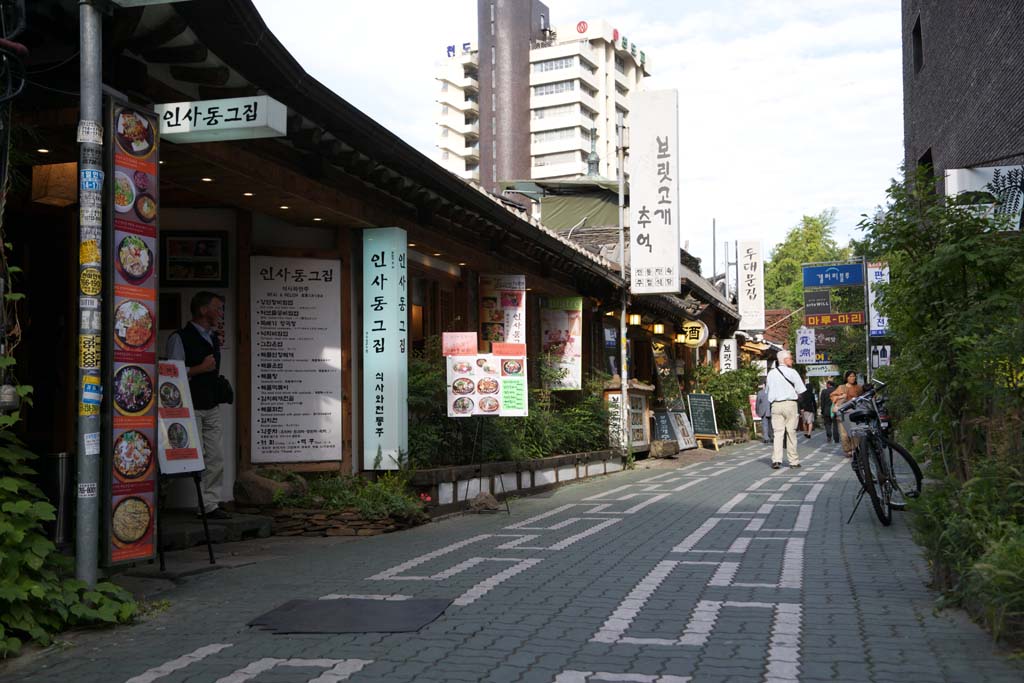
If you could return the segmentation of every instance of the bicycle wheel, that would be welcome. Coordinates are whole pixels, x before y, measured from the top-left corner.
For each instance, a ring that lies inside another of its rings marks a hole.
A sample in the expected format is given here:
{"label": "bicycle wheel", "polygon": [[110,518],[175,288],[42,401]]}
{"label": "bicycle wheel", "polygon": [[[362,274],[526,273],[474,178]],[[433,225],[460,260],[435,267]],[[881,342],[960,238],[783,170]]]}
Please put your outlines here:
{"label": "bicycle wheel", "polygon": [[888,473],[887,465],[878,438],[874,435],[869,435],[862,438],[858,451],[862,460],[862,470],[865,483],[864,487],[870,499],[877,516],[883,525],[888,526],[892,521],[892,513],[891,500],[892,486]]}
{"label": "bicycle wheel", "polygon": [[888,462],[890,476],[893,485],[892,500],[892,507],[897,510],[903,510],[906,506],[906,500],[916,498],[921,494],[922,473],[917,463],[905,448],[894,442],[886,442],[884,453]]}

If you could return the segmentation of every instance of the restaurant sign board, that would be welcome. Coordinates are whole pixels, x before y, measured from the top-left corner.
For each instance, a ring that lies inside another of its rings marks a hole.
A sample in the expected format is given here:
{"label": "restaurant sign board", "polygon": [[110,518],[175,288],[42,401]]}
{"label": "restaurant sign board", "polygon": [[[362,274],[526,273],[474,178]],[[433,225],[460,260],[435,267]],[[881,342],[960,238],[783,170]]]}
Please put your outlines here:
{"label": "restaurant sign board", "polygon": [[212,100],[176,102],[156,105],[155,109],[158,117],[161,137],[175,143],[221,142],[225,141],[277,137],[284,137],[287,132],[287,107],[282,103],[266,95]]}

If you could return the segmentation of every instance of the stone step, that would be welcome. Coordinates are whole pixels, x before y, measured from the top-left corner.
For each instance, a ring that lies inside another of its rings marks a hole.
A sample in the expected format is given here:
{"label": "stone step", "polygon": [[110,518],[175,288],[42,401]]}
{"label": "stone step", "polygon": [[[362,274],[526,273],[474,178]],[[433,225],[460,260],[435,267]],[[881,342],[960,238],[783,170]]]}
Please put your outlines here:
{"label": "stone step", "polygon": [[[265,538],[271,535],[273,518],[269,516],[250,514],[243,514],[235,512],[230,519],[216,520],[208,520],[211,542],[220,544],[251,538]],[[202,521],[191,511],[172,510],[164,511],[161,526],[164,550],[182,549],[205,544],[205,539]]]}

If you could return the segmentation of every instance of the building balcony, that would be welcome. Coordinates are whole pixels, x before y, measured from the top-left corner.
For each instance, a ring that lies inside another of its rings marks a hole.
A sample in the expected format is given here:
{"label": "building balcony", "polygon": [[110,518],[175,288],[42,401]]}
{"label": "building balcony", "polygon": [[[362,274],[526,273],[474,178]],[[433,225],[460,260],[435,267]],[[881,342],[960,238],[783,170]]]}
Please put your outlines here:
{"label": "building balcony", "polygon": [[561,177],[574,177],[586,175],[588,169],[585,161],[573,161],[564,163],[544,166],[535,166],[531,168],[531,177],[534,179],[541,179]]}
{"label": "building balcony", "polygon": [[576,135],[569,138],[536,143],[531,144],[530,152],[531,156],[535,156],[559,153],[559,152],[578,151],[589,152],[590,148],[590,142],[583,139],[581,135]]}
{"label": "building balcony", "polygon": [[531,86],[576,79],[580,80],[595,89],[599,89],[600,81],[598,74],[594,73],[578,65],[573,67],[543,72],[535,72],[531,70],[530,77],[530,84]]}
{"label": "building balcony", "polygon": [[467,161],[478,162],[479,160],[479,144],[463,146],[462,155]]}
{"label": "building balcony", "polygon": [[480,174],[478,166],[477,168],[469,169],[458,172],[457,173],[458,176],[467,181],[479,183],[480,179]]}
{"label": "building balcony", "polygon": [[597,122],[577,112],[560,116],[547,116],[543,118],[537,118],[531,119],[530,132],[532,133],[555,129],[577,126],[587,130],[597,126]]}
{"label": "building balcony", "polygon": [[477,101],[467,99],[461,90],[450,90],[447,92],[442,92],[436,101],[442,105],[446,105],[451,109],[461,112],[479,112],[479,105]]}
{"label": "building balcony", "polygon": [[596,98],[584,92],[577,88],[576,90],[539,96],[531,94],[530,101],[530,109],[536,109],[546,107],[550,107],[574,103],[582,103],[589,109],[596,112],[601,111],[598,105]]}

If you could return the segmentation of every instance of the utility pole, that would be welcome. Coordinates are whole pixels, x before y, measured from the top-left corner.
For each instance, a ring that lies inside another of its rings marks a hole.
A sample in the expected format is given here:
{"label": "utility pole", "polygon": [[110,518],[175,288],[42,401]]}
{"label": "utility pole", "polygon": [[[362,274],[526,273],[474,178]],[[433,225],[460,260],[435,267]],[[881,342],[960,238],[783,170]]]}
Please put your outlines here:
{"label": "utility pole", "polygon": [[629,452],[630,434],[628,386],[627,321],[630,288],[626,270],[625,241],[625,191],[624,168],[625,151],[628,145],[628,132],[625,126],[620,123],[617,127],[618,181],[618,203],[620,276],[623,281],[623,285],[620,318],[620,375],[621,379],[620,396],[621,405],[620,412],[620,445],[624,458]]}
{"label": "utility pole", "polygon": [[78,126],[80,193],[79,362],[78,374],[80,397],[78,428],[75,576],[91,587],[97,583],[100,511],[100,434],[101,428],[100,405],[84,399],[99,395],[102,363],[102,283],[104,243],[102,238],[103,192],[102,82],[102,20],[100,11],[93,0],[80,0],[80,121]]}
{"label": "utility pole", "polygon": [[713,251],[712,260],[712,271],[710,280],[713,282],[717,275],[717,242],[716,223],[716,219],[712,218],[712,247]]}

